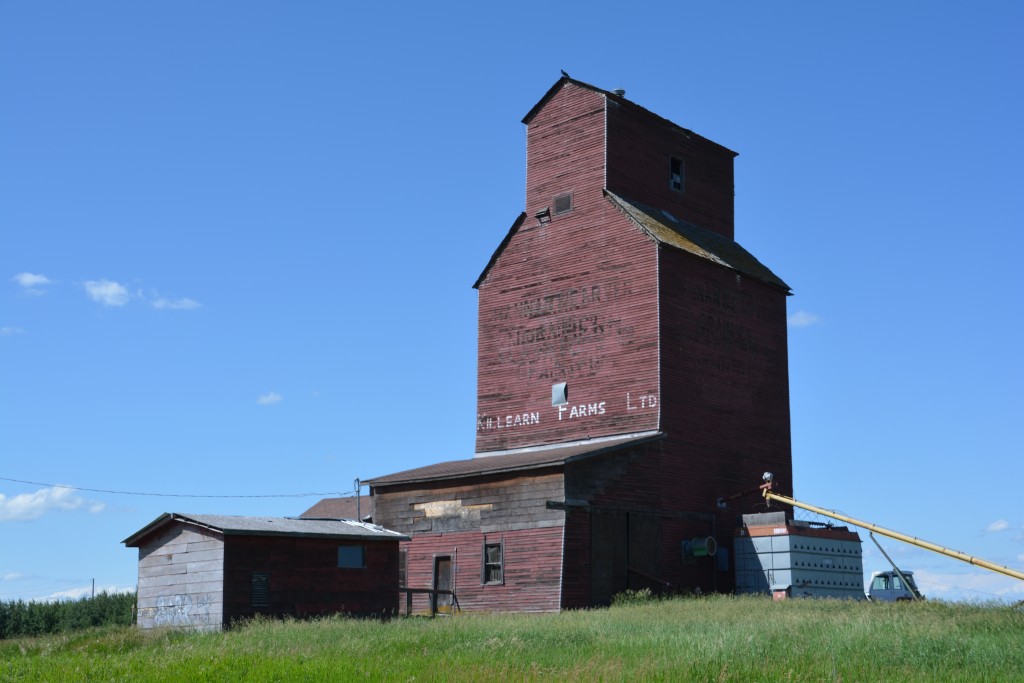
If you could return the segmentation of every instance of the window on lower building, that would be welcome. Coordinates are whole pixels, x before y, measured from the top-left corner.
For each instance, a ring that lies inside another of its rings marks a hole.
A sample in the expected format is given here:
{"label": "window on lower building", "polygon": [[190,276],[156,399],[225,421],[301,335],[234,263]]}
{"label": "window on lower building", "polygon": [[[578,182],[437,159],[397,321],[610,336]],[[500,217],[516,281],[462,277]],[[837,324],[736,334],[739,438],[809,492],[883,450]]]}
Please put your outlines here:
{"label": "window on lower building", "polygon": [[251,579],[251,607],[270,607],[269,589],[270,583],[270,574],[265,572],[253,572]]}
{"label": "window on lower building", "polygon": [[483,561],[481,579],[484,584],[504,584],[503,561],[504,557],[503,540],[496,543],[484,542],[483,551]]}
{"label": "window on lower building", "polygon": [[683,162],[680,158],[670,157],[670,185],[671,189],[681,192],[684,190],[685,170]]}
{"label": "window on lower building", "polygon": [[365,568],[365,546],[361,545],[350,545],[348,546],[339,546],[338,551],[338,568]]}
{"label": "window on lower building", "polygon": [[407,587],[407,573],[408,553],[408,549],[399,549],[399,587]]}

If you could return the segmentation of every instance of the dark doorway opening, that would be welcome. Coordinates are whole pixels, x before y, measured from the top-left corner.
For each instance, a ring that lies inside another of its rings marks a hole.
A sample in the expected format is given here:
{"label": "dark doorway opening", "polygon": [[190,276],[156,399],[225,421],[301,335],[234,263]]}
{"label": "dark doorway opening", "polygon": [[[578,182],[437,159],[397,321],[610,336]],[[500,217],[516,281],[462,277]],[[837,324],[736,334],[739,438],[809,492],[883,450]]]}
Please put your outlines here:
{"label": "dark doorway opening", "polygon": [[660,523],[656,514],[646,513],[602,510],[591,512],[591,605],[609,605],[615,595],[628,589],[657,588],[657,584],[649,579],[660,575]]}
{"label": "dark doorway opening", "polygon": [[[435,556],[434,561],[433,586],[434,590],[452,591],[452,556],[444,556]],[[450,614],[452,610],[452,595],[433,593],[431,597],[431,614]]]}

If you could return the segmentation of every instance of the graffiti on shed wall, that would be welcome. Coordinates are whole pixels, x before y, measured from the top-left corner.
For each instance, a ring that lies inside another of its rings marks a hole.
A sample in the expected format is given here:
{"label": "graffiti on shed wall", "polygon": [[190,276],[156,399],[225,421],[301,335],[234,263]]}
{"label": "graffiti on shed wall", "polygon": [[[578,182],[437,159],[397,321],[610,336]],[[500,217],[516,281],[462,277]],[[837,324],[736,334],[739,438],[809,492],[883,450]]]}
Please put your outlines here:
{"label": "graffiti on shed wall", "polygon": [[158,596],[155,607],[140,609],[140,620],[144,618],[152,619],[154,626],[194,626],[207,625],[211,623],[211,606],[213,602],[213,596],[209,594],[190,595],[185,594]]}

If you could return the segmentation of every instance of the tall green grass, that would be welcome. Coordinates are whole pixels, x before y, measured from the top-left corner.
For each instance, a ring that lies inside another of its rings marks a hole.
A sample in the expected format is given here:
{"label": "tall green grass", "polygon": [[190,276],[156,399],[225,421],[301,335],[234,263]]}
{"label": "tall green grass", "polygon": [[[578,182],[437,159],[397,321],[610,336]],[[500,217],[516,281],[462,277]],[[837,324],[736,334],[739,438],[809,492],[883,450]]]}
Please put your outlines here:
{"label": "tall green grass", "polygon": [[478,681],[494,680],[621,681],[1024,681],[1024,611],[1000,605],[975,606],[932,602],[896,605],[801,599],[777,603],[765,598],[716,596],[619,605],[606,609],[547,615],[467,614],[437,619],[415,618],[383,622],[333,618],[309,622],[254,621],[226,633],[198,633],[110,628],[56,636],[0,642],[0,679],[16,681],[88,680],[93,681]]}

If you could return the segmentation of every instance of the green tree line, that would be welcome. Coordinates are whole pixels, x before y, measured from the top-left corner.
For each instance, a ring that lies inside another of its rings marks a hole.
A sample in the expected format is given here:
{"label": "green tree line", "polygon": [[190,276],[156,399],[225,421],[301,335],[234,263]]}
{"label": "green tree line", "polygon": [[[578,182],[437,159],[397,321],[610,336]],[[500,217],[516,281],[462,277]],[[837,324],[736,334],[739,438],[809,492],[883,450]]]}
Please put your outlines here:
{"label": "green tree line", "polygon": [[75,600],[48,602],[0,601],[0,639],[60,633],[89,627],[115,625],[131,625],[133,621],[133,609],[136,599],[135,592],[115,593],[102,592],[92,597],[87,597]]}

